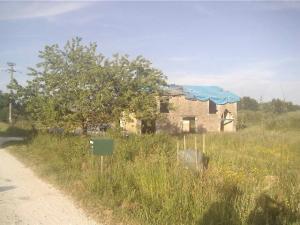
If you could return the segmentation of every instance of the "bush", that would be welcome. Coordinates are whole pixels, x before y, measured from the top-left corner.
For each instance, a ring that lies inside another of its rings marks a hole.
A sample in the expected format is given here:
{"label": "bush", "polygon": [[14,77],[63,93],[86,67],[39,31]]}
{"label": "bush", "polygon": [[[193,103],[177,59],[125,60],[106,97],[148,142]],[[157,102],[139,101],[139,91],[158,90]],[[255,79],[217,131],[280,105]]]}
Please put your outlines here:
{"label": "bush", "polygon": [[259,104],[255,99],[248,97],[242,97],[238,103],[237,102],[238,108],[238,110],[248,110],[257,111],[259,108]]}
{"label": "bush", "polygon": [[267,116],[266,113],[260,111],[256,111],[244,110],[243,111],[239,111],[238,115],[237,128],[238,129],[243,129],[247,127],[252,127],[250,126],[258,125],[262,123],[266,117]]}

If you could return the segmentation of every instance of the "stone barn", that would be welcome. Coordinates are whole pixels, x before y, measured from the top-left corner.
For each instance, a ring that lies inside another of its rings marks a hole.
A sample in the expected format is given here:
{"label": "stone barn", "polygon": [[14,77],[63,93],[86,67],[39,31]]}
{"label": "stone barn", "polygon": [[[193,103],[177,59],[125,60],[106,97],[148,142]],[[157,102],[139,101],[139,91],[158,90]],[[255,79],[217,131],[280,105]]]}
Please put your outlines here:
{"label": "stone barn", "polygon": [[134,113],[130,115],[130,121],[121,120],[121,127],[129,133],[139,133],[158,132],[177,133],[220,132],[232,132],[236,131],[237,111],[237,103],[240,98],[236,95],[219,87],[213,86],[188,86],[170,85],[165,88],[163,95],[159,97],[158,105],[158,109],[161,115],[159,119],[155,121],[140,121],[134,118]]}

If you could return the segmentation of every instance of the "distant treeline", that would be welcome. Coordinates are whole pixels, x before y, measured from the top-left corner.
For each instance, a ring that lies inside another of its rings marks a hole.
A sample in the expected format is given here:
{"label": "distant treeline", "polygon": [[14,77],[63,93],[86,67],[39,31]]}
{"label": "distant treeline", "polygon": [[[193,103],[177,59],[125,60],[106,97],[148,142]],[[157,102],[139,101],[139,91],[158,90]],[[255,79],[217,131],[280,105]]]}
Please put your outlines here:
{"label": "distant treeline", "polygon": [[9,95],[6,93],[2,93],[0,90],[0,120],[3,121],[7,121],[8,117],[8,111],[9,99]]}
{"label": "distant treeline", "polygon": [[238,102],[238,110],[242,110],[261,111],[270,112],[278,114],[288,112],[299,110],[300,110],[300,106],[298,105],[293,104],[293,103],[278,99],[272,99],[271,101],[267,102],[260,103],[256,100],[250,97],[245,96],[241,98],[240,102]]}
{"label": "distant treeline", "polygon": [[[10,95],[7,93],[3,93],[1,90],[0,92],[0,121],[3,122],[8,122],[9,113],[9,109]],[[22,109],[21,105],[15,102],[13,98],[12,102],[14,113],[13,115],[12,113],[13,119],[16,119],[16,116],[19,115],[19,117],[22,117],[22,111],[24,111],[24,109]]]}

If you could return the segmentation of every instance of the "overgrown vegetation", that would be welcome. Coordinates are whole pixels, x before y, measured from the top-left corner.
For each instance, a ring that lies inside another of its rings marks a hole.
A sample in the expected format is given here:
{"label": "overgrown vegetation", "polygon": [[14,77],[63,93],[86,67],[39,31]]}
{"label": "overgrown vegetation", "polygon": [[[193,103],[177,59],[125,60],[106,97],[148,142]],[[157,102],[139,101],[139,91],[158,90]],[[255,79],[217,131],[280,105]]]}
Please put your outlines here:
{"label": "overgrown vegetation", "polygon": [[97,52],[97,43],[83,44],[81,38],[74,38],[61,48],[56,44],[45,47],[39,54],[40,62],[33,68],[29,68],[29,75],[33,77],[24,87],[18,84],[17,80],[13,80],[8,87],[14,92],[13,99],[25,108],[25,112],[28,118],[38,127],[59,127],[69,131],[80,127],[86,133],[88,127],[103,124],[111,123],[120,119],[121,115],[135,113],[137,119],[153,120],[158,116],[156,98],[159,94],[162,88],[166,83],[166,77],[157,69],[152,66],[151,62],[140,56],[132,60],[126,55],[121,56],[117,54],[110,59]]}
{"label": "overgrown vegetation", "polygon": [[19,120],[21,121],[18,121],[12,126],[7,123],[3,122],[0,122],[0,137],[7,137],[11,136],[22,137],[30,137],[32,136],[34,132],[30,123],[28,123],[28,121]]}
{"label": "overgrown vegetation", "polygon": [[[74,196],[93,213],[97,214],[103,210],[102,205],[111,208],[118,215],[125,216],[142,224],[158,225],[163,224],[232,225],[274,225],[299,224],[300,203],[300,155],[299,151],[300,139],[300,118],[299,107],[287,102],[275,99],[267,103],[260,103],[248,97],[244,97],[239,104],[238,126],[241,130],[236,133],[210,133],[206,135],[206,149],[210,160],[209,169],[202,173],[189,170],[176,162],[176,141],[182,142],[182,138],[163,134],[124,137],[116,130],[106,134],[115,140],[116,146],[113,156],[105,159],[104,173],[100,175],[99,158],[89,153],[89,136],[73,136],[66,132],[62,135],[53,135],[29,130],[15,123],[13,127],[2,125],[1,135],[24,135],[30,137],[24,142],[24,146],[13,149],[14,153],[29,164],[33,166],[40,175],[54,182],[67,192]],[[80,127],[86,132],[89,126],[112,123],[124,115],[135,113],[137,119],[152,121],[160,115],[157,109],[157,97],[166,83],[165,76],[158,70],[152,67],[151,62],[141,57],[131,60],[126,56],[115,55],[111,58],[107,58],[97,52],[96,42],[85,46],[79,37],[69,41],[62,49],[57,45],[46,46],[40,53],[40,63],[29,70],[33,78],[22,88],[15,79],[8,86],[13,92],[14,104],[18,105],[26,117],[38,128],[48,127],[55,128],[63,128],[68,131]],[[202,146],[200,134],[187,136],[187,147],[193,147],[196,135],[198,140],[198,146]],[[6,114],[8,95],[4,95],[4,110]]]}
{"label": "overgrown vegetation", "polygon": [[238,105],[238,111],[239,109],[237,128],[239,129],[243,129],[250,126],[257,125],[264,126],[268,129],[274,130],[278,129],[285,130],[291,129],[295,130],[299,130],[300,126],[298,119],[298,113],[300,109],[300,105],[296,105],[291,102],[287,102],[279,99],[273,99],[269,102],[259,103],[254,99],[249,97],[242,97]]}
{"label": "overgrown vegetation", "polygon": [[8,112],[9,98],[9,94],[5,93],[2,93],[0,90],[0,121],[5,122],[3,121],[8,121]]}
{"label": "overgrown vegetation", "polygon": [[24,114],[24,110],[22,106],[14,99],[16,98],[10,98],[10,94],[6,93],[3,93],[0,89],[0,121],[3,122],[8,122],[9,114],[9,102],[12,101],[12,106],[13,110],[12,117],[13,121],[20,120],[22,119]]}
{"label": "overgrown vegetation", "polygon": [[[299,224],[300,182],[300,156],[299,152],[300,140],[300,132],[299,128],[300,113],[296,112],[272,117],[263,124],[258,124],[235,133],[206,134],[206,149],[210,162],[208,170],[201,174],[186,169],[176,163],[176,143],[179,139],[182,149],[182,137],[178,137],[166,135],[148,135],[123,137],[116,132],[112,132],[106,135],[114,138],[116,146],[113,156],[105,159],[104,175],[99,173],[99,158],[90,154],[88,137],[63,136],[40,134],[22,148],[16,148],[13,152],[36,168],[40,174],[55,183],[74,196],[93,212],[104,210],[99,205],[104,205],[114,210],[115,214],[128,217],[143,224],[222,224],[227,225],[231,224],[274,225]],[[189,135],[187,139],[188,148],[194,146],[194,135]],[[197,135],[198,146],[202,146],[201,135]],[[285,121],[278,125],[277,121]]]}

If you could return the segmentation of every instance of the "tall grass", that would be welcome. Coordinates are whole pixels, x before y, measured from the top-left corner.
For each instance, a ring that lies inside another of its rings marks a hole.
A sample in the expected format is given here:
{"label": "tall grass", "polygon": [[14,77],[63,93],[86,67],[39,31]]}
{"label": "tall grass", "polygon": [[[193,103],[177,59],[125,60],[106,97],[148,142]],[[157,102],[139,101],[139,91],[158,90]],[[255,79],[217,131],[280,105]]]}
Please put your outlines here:
{"label": "tall grass", "polygon": [[0,122],[0,137],[3,136],[28,136],[32,134],[32,128],[29,122],[27,121],[21,120],[23,121],[18,121],[12,125],[9,124],[4,122]]}
{"label": "tall grass", "polygon": [[[87,206],[93,206],[93,212],[102,210],[98,203],[113,209],[116,214],[129,217],[142,224],[242,224],[299,224],[300,182],[300,131],[294,128],[278,129],[267,127],[263,130],[260,125],[233,133],[218,134],[210,133],[206,135],[206,151],[210,159],[209,169],[202,173],[193,172],[176,163],[176,144],[179,140],[182,146],[182,137],[178,137],[161,134],[157,135],[130,136],[126,138],[113,133],[108,135],[114,138],[116,144],[113,155],[105,158],[104,174],[100,174],[100,162],[99,157],[92,155],[89,150],[88,137],[56,136],[41,133],[24,147],[13,149],[15,153],[36,168],[41,175],[56,183]],[[188,135],[187,140],[187,147],[193,147],[195,135]],[[202,146],[202,136],[197,134],[198,146]]]}

